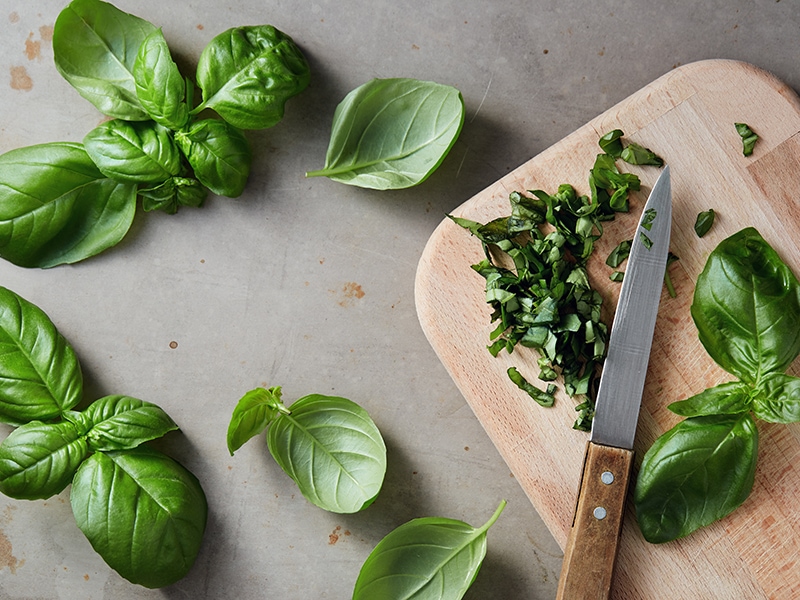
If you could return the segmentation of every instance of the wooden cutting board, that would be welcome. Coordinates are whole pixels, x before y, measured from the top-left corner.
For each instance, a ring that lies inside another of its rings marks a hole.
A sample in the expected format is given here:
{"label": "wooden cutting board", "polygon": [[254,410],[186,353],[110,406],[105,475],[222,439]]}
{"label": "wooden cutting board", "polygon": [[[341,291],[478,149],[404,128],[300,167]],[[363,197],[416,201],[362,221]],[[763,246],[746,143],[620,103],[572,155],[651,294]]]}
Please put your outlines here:
{"label": "wooden cutting board", "polygon": [[[559,183],[572,183],[580,193],[588,193],[588,173],[598,152],[598,137],[615,128],[623,129],[627,139],[651,148],[671,166],[674,208],[671,250],[681,258],[670,271],[678,296],[662,295],[637,434],[637,464],[658,435],[679,421],[665,406],[732,378],[714,364],[700,344],[689,312],[695,281],[710,251],[723,239],[746,226],[754,226],[800,276],[800,100],[790,88],[767,73],[741,61],[709,60],[678,67],[596,118],[458,207],[453,214],[482,222],[509,214],[508,192],[541,189],[554,193]],[[552,408],[538,407],[507,378],[506,369],[513,364],[534,383],[538,374],[535,351],[523,348],[492,358],[487,349],[491,310],[484,300],[484,280],[469,268],[483,257],[479,241],[446,218],[431,236],[419,263],[416,282],[417,312],[425,334],[476,415],[559,544],[564,548],[573,513],[587,434],[573,430],[574,401],[561,394]],[[761,422],[759,460],[753,494],[734,514],[680,541],[651,546],[641,537],[629,496],[612,596],[615,600],[679,599],[800,599],[800,424],[772,425]],[[661,169],[620,164],[620,168],[640,175],[643,190],[631,198],[632,211],[607,224],[589,268],[593,284],[604,297],[605,319],[609,324],[620,285],[610,281],[604,259],[620,240],[631,238],[642,206]],[[745,158],[734,122],[746,122],[761,136],[752,155]],[[710,233],[700,240],[692,228],[698,212],[714,208],[718,219]],[[798,375],[798,361],[789,372]]]}

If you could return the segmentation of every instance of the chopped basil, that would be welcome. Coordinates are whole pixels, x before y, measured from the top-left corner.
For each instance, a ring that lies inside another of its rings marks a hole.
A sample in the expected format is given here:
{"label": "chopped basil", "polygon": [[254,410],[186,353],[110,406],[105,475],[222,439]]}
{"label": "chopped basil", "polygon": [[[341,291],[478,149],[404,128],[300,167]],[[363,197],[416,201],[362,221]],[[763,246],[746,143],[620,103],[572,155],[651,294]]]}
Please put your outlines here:
{"label": "chopped basil", "polygon": [[735,123],[735,125],[737,132],[742,139],[743,147],[743,156],[750,156],[759,137],[746,123]]}
{"label": "chopped basil", "polygon": [[662,158],[657,155],[650,150],[631,141],[626,148],[621,152],[620,158],[627,163],[635,165],[650,165],[659,167],[663,166],[664,162]]}
{"label": "chopped basil", "polygon": [[627,239],[619,243],[609,255],[606,260],[606,264],[612,268],[616,268],[629,257],[632,244],[632,239]]}
{"label": "chopped basil", "polygon": [[668,292],[671,298],[675,298],[677,294],[673,284],[669,272],[669,266],[678,260],[680,258],[671,252],[669,252],[665,269],[664,282]]}
{"label": "chopped basil", "polygon": [[653,243],[651,239],[643,232],[639,231],[639,236],[640,240],[642,243],[648,250],[652,248]]}
{"label": "chopped basil", "polygon": [[614,157],[617,158],[622,154],[623,148],[621,137],[624,135],[621,129],[616,129],[607,133],[600,138],[599,144],[605,153]]}
{"label": "chopped basil", "polygon": [[694,225],[694,229],[698,237],[702,237],[709,231],[713,224],[715,219],[715,212],[712,208],[708,210],[701,212],[697,215],[696,221]]}
{"label": "chopped basil", "polygon": [[624,278],[624,272],[618,271],[614,271],[609,277],[611,281],[618,282],[622,282]]}
{"label": "chopped basil", "polygon": [[554,396],[555,388],[552,384],[548,386],[547,391],[543,391],[528,382],[524,377],[516,368],[512,366],[507,371],[509,378],[522,390],[529,394],[532,399],[542,406],[548,407],[554,405]]}

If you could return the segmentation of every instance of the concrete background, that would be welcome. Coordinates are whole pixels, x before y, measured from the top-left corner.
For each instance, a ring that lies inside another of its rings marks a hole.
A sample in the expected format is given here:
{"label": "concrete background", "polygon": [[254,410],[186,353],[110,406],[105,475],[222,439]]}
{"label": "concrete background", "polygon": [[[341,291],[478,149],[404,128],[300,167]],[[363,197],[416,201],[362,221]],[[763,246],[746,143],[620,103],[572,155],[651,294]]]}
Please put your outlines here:
{"label": "concrete background", "polygon": [[[117,0],[116,6],[161,26],[177,60],[189,74],[207,41],[230,26],[270,23],[292,36],[306,54],[313,70],[311,87],[288,103],[285,120],[270,130],[248,133],[255,156],[250,186],[239,200],[210,197],[202,209],[183,209],[176,215],[139,213],[130,234],[116,248],[83,263],[40,272],[0,262],[0,283],[43,308],[75,348],[85,372],[87,400],[119,392],[161,405],[182,427],[159,444],[201,478],[211,508],[202,552],[189,576],[171,587],[153,591],[129,584],[103,563],[74,524],[67,491],[49,501],[19,502],[0,496],[0,597],[7,599],[285,599],[349,598],[360,567],[373,546],[392,529],[419,516],[446,516],[481,525],[504,497],[509,505],[489,534],[489,551],[480,574],[466,599],[554,598],[562,554],[426,342],[417,320],[413,298],[414,271],[426,240],[445,213],[609,107],[676,66],[705,58],[738,58],[770,71],[800,91],[800,7],[791,0],[622,1],[342,0],[252,2]],[[248,389],[281,384],[287,404],[308,393],[339,394],[364,405],[383,432],[390,466],[381,496],[366,512],[348,516],[329,514],[306,502],[268,454],[263,438],[252,440],[232,458],[226,450],[225,433],[234,404]],[[467,114],[462,135],[439,170],[424,185],[404,191],[376,192],[303,176],[305,171],[323,166],[334,108],[347,92],[373,77],[423,78],[458,87],[465,98]],[[51,0],[0,0],[0,152],[40,142],[81,139],[102,117],[57,74],[52,58],[52,25],[66,2]]]}

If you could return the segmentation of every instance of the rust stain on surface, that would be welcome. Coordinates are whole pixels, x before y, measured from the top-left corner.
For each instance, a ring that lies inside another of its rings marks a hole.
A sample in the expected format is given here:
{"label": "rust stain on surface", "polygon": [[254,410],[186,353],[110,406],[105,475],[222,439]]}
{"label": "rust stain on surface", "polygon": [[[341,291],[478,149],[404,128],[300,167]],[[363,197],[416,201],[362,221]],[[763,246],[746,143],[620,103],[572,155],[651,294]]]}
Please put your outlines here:
{"label": "rust stain on surface", "polygon": [[19,22],[20,18],[18,13],[16,12],[11,12],[9,15],[9,20],[11,23],[15,23]]}
{"label": "rust stain on surface", "polygon": [[336,290],[330,289],[329,292],[334,295],[342,294],[343,299],[338,302],[339,305],[345,308],[352,305],[355,301],[359,300],[365,296],[365,293],[361,285],[355,282],[347,282],[342,286],[341,290]]}
{"label": "rust stain on surface", "polygon": [[24,563],[24,561],[20,561],[13,555],[13,551],[11,543],[4,532],[0,531],[0,570],[7,566],[12,575],[16,573],[16,569]]}
{"label": "rust stain on surface", "polygon": [[53,36],[54,26],[52,25],[44,25],[39,27],[39,33],[42,40],[48,42],[52,41]]}
{"label": "rust stain on surface", "polygon": [[33,83],[24,66],[16,66],[10,68],[11,82],[11,88],[16,90],[29,91],[33,88]]}
{"label": "rust stain on surface", "polygon": [[329,545],[334,545],[339,541],[340,537],[341,530],[341,526],[336,526],[329,536]]}
{"label": "rust stain on surface", "polygon": [[31,32],[25,42],[25,53],[29,61],[30,60],[34,60],[41,57],[41,41],[33,39],[33,32]]}

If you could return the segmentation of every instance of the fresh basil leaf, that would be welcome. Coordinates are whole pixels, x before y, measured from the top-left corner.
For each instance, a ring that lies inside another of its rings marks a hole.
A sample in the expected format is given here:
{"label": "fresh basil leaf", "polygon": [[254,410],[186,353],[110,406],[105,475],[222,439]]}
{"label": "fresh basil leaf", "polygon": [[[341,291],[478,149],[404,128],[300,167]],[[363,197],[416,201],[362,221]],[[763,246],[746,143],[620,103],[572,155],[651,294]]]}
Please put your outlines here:
{"label": "fresh basil leaf", "polygon": [[672,403],[667,408],[676,414],[686,417],[690,417],[720,414],[737,414],[748,412],[751,408],[752,401],[750,396],[751,390],[750,386],[738,381],[725,383],[707,389],[685,400]]}
{"label": "fresh basil leaf", "polygon": [[758,384],[758,393],[754,394],[753,401],[753,411],[756,417],[768,422],[777,423],[791,423],[800,421],[800,378],[795,377],[781,373],[771,373],[764,376]]}
{"label": "fresh basil leaf", "polygon": [[113,117],[128,120],[147,120],[149,116],[138,99],[132,71],[140,45],[155,28],[152,24],[135,16],[122,12],[111,4],[97,0],[73,0],[59,15],[55,23],[53,33],[53,45],[55,65],[64,78],[85,98],[104,114]]}
{"label": "fresh basil leaf", "polygon": [[172,459],[152,449],[141,447],[134,450],[93,454],[81,464],[74,478],[71,493],[71,505],[77,523],[93,547],[112,568],[128,581],[150,588],[157,588],[172,584],[186,575],[194,563],[201,545],[207,517],[207,501],[199,482],[194,475]]}
{"label": "fresh basil leaf", "polygon": [[712,208],[708,210],[698,213],[694,226],[695,231],[697,236],[701,238],[711,229],[715,219],[715,212]]}
{"label": "fresh basil leaf", "polygon": [[183,177],[173,177],[153,187],[149,188],[140,188],[138,192],[142,199],[142,209],[147,212],[161,210],[169,214],[175,214],[181,206],[200,207],[208,196],[208,189],[195,179]]}
{"label": "fresh basil leaf", "polygon": [[504,500],[489,520],[481,527],[475,528],[464,522],[448,518],[428,517],[415,519],[402,525],[391,532],[379,542],[363,564],[355,585],[353,600],[459,600],[463,597],[476,578],[487,550],[487,533],[507,504]]}
{"label": "fresh basil leaf", "polygon": [[93,424],[87,435],[89,446],[93,451],[104,451],[132,449],[145,442],[161,437],[170,431],[178,430],[178,427],[163,409],[154,404],[123,395],[112,395],[96,400],[83,413]]}
{"label": "fresh basil leaf", "polygon": [[89,132],[84,138],[83,142],[86,151],[98,168],[106,177],[123,182],[135,183],[162,182],[179,173],[181,166],[181,154],[169,130],[153,121],[131,122],[116,119],[104,123]]}
{"label": "fresh basil leaf", "polygon": [[[517,387],[528,394],[532,399],[542,406],[548,407],[553,405],[555,400],[552,389],[548,392],[540,389],[528,382],[516,368],[512,366],[507,371],[508,376]],[[556,372],[551,367],[549,371],[553,375],[549,378],[539,378],[552,381],[557,376]]]}
{"label": "fresh basil leaf", "polygon": [[607,133],[601,137],[598,143],[602,150],[607,154],[615,158],[619,158],[623,150],[622,140],[621,139],[624,134],[622,130],[616,129]]}
{"label": "fresh basil leaf", "polygon": [[742,139],[743,149],[743,156],[749,156],[752,154],[755,145],[759,138],[759,136],[745,123],[735,123],[735,127],[739,135]]}
{"label": "fresh basil leaf", "polygon": [[233,198],[240,196],[246,185],[249,176],[252,157],[248,142],[243,133],[227,122],[216,119],[205,119],[192,124],[189,129],[176,135],[176,141],[191,165],[198,180],[216,194]]}
{"label": "fresh basil leaf", "polygon": [[710,255],[704,269],[697,279],[691,313],[697,327],[700,340],[711,357],[726,370],[748,383],[754,383],[766,373],[784,371],[800,353],[800,302],[798,281],[790,269],[754,228],[746,228],[721,242]]}
{"label": "fresh basil leaf", "polygon": [[239,401],[234,409],[228,429],[227,436],[227,445],[231,455],[250,439],[262,433],[273,420],[282,412],[287,412],[281,401],[281,387],[257,388],[246,393]]}
{"label": "fresh basil leaf", "polygon": [[216,36],[202,52],[197,66],[197,82],[203,93],[203,102],[191,112],[195,114],[206,108],[212,108],[226,121],[241,129],[260,129],[273,126],[283,118],[285,101],[306,89],[310,79],[310,70],[305,58],[300,50],[289,36],[269,25],[232,28]]}
{"label": "fresh basil leaf", "polygon": [[186,86],[184,79],[171,56],[170,51],[161,29],[157,29],[148,35],[142,42],[133,65],[133,73],[137,97],[144,108],[152,119],[163,126],[173,130],[178,130],[185,126],[189,117],[189,108],[185,102]]}
{"label": "fresh basil leaf", "polygon": [[650,150],[634,142],[630,142],[621,153],[619,157],[624,161],[630,164],[637,165],[650,165],[660,167],[664,164],[663,159]]}
{"label": "fresh basil leaf", "polygon": [[606,264],[612,268],[616,268],[628,258],[632,245],[632,240],[628,239],[621,242],[615,247],[606,259]]}
{"label": "fresh basil leaf", "polygon": [[752,417],[746,412],[741,414],[700,416],[686,419],[658,438],[644,457],[634,492],[634,499],[639,526],[646,540],[652,543],[662,543],[683,537],[698,529],[724,517],[741,505],[750,493],[754,482],[758,443],[758,433]]}
{"label": "fresh basil leaf", "polygon": [[281,467],[297,484],[304,497],[320,508],[337,513],[352,513],[362,510],[372,503],[381,489],[386,469],[386,448],[378,428],[364,409],[348,399],[314,394],[299,399],[289,407],[291,414],[282,414],[270,424],[267,436],[270,453]]}
{"label": "fresh basil leaf", "polygon": [[381,190],[407,188],[421,183],[440,165],[458,137],[464,121],[464,103],[460,92],[452,87],[435,83],[403,78],[390,79],[374,79],[350,92],[338,106],[334,114],[331,137],[323,169],[306,173],[308,177],[325,176],[342,183]]}
{"label": "fresh basil leaf", "polygon": [[70,143],[50,143],[16,149],[0,156],[0,257],[20,266],[45,268],[79,261],[92,256],[118,243],[126,234],[132,222],[136,206],[136,187],[132,184],[123,184],[106,178],[96,167],[81,144]]}
{"label": "fresh basil leaf", "polygon": [[80,464],[90,453],[84,436],[85,432],[72,422],[46,423],[34,421],[23,425],[11,432],[0,446],[0,492],[10,497],[18,499],[45,499],[62,492],[71,481]]}
{"label": "fresh basil leaf", "polygon": [[80,402],[83,389],[83,378],[78,360],[72,348],[45,313],[36,306],[6,288],[0,287],[0,390],[0,421],[15,424],[25,423],[30,421],[55,419]]}

